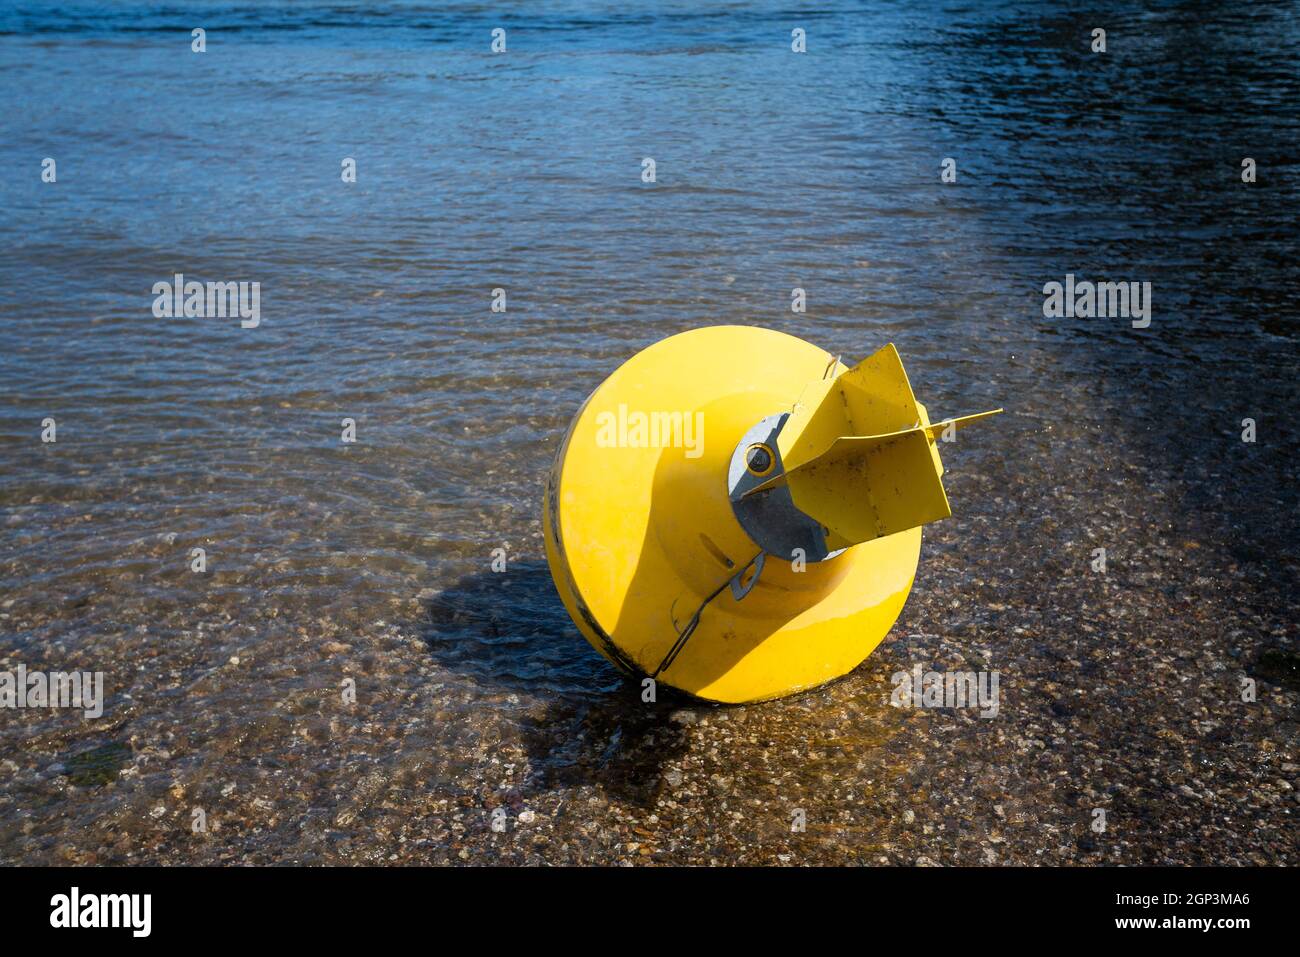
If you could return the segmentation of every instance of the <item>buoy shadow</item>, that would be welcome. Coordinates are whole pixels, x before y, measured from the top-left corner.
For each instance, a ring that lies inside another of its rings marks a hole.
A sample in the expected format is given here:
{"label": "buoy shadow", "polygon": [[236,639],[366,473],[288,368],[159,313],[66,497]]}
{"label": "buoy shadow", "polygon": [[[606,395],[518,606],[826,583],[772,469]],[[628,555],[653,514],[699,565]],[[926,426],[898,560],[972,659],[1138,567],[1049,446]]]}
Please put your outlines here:
{"label": "buoy shadow", "polygon": [[592,785],[623,803],[646,808],[654,807],[665,784],[665,773],[689,750],[690,742],[686,729],[670,720],[668,703],[642,704],[636,696],[636,687],[625,681],[623,690],[590,701],[557,701],[549,706],[544,717],[526,728],[522,736],[530,758],[530,771],[525,792],[532,793],[579,789]]}
{"label": "buoy shadow", "polygon": [[621,683],[618,675],[578,633],[557,594],[544,561],[513,561],[503,573],[482,572],[468,575],[422,603],[425,613],[420,632],[437,662],[452,671],[469,677],[486,686],[507,692],[536,695],[594,694],[611,691]]}
{"label": "buoy shadow", "polygon": [[655,702],[643,702],[641,685],[622,675],[589,645],[575,627],[557,594],[544,560],[513,562],[505,573],[473,573],[424,601],[425,614],[419,630],[437,664],[494,691],[521,695],[517,720],[530,768],[524,788],[526,794],[594,785],[622,801],[648,807],[656,802],[666,766],[675,762],[690,744],[683,728],[668,718],[673,710],[700,704],[661,685]]}

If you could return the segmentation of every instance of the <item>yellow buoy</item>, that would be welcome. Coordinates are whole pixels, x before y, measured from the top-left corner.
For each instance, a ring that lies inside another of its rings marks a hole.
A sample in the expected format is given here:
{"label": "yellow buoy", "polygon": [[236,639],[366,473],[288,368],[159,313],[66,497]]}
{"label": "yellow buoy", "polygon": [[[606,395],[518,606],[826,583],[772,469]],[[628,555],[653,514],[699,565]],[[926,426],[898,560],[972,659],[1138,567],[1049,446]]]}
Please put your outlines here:
{"label": "yellow buoy", "polygon": [[889,344],[851,369],[811,343],[782,333],[754,327],[716,326],[670,336],[632,357],[597,388],[577,413],[559,449],[545,494],[546,551],[560,597],[583,635],[617,667],[710,701],[743,702],[772,698],[817,686],[851,671],[871,653],[894,624],[910,591],[919,558],[921,525],[950,515],[936,442],[947,429],[959,429],[994,412],[931,424],[925,408],[915,399],[895,347]]}

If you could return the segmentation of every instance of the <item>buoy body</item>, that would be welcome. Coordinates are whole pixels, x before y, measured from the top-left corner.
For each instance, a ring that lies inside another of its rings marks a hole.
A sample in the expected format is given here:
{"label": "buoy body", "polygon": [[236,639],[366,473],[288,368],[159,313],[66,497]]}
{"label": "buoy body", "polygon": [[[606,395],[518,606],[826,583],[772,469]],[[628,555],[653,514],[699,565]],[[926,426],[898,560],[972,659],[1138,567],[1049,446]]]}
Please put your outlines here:
{"label": "buoy body", "polygon": [[[564,605],[587,640],[618,667],[710,701],[738,703],[767,699],[814,687],[851,671],[873,651],[898,618],[915,577],[923,522],[938,506],[936,500],[898,505],[884,484],[922,486],[926,483],[890,472],[898,456],[932,451],[934,434],[911,424],[883,435],[851,435],[854,375],[868,386],[858,417],[878,415],[889,400],[865,371],[849,370],[821,348],[789,335],[755,327],[723,326],[697,329],[662,340],[632,357],[597,388],[579,410],[562,441],[545,492],[544,519],[548,562]],[[836,487],[864,476],[874,482],[872,496],[835,501]]]}

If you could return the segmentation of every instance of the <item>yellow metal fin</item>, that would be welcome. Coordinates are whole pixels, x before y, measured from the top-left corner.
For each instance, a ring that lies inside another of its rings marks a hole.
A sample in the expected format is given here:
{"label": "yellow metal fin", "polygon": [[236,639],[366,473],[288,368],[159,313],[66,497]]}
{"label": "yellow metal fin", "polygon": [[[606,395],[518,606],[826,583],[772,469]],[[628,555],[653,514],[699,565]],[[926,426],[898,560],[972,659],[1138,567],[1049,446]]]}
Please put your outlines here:
{"label": "yellow metal fin", "polygon": [[954,433],[974,423],[1003,412],[1002,408],[984,412],[943,420],[937,423],[926,425],[925,430],[932,440],[937,439],[945,432],[949,425],[953,426]]}
{"label": "yellow metal fin", "polygon": [[935,442],[950,424],[957,430],[1002,411],[996,410],[929,425],[922,408],[920,415],[922,424],[886,434],[838,437],[822,455],[788,470],[783,475],[796,508],[821,523],[827,532],[827,548],[835,549],[889,535],[950,516],[951,510],[941,480],[943,469]]}
{"label": "yellow metal fin", "polygon": [[838,378],[850,426],[854,435],[881,435],[915,427],[920,419],[920,409],[895,346],[891,342]]}
{"label": "yellow metal fin", "polygon": [[921,413],[896,348],[891,342],[838,377],[811,382],[796,403],[780,434],[777,447],[788,470],[823,454],[838,437],[846,435],[875,435],[899,431],[921,424]]}
{"label": "yellow metal fin", "polygon": [[823,455],[788,472],[784,476],[796,508],[821,523],[827,531],[827,548],[835,549],[895,533],[949,516],[951,511],[931,453],[930,440],[925,430],[918,427],[884,435],[839,437]]}
{"label": "yellow metal fin", "polygon": [[[787,485],[795,508],[824,526],[827,547],[833,550],[896,533],[949,516],[951,511],[941,480],[944,471],[937,444],[949,427],[956,431],[998,413],[1001,409],[931,423],[926,408],[916,399],[896,347],[891,343],[836,377],[810,382],[794,405],[777,439],[782,472],[745,492],[744,497]],[[839,365],[833,361],[827,374]]]}

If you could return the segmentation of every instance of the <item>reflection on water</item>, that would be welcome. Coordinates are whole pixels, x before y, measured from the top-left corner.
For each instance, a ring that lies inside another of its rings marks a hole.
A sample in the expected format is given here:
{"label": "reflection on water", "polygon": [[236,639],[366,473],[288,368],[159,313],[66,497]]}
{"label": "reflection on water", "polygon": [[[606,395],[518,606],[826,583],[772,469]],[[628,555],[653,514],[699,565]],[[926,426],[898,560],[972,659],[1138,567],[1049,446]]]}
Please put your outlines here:
{"label": "reflection on water", "polygon": [[[1248,725],[1232,709],[1235,676],[1261,655],[1295,652],[1297,275],[1295,257],[1300,34],[1291,4],[1163,4],[1150,11],[1031,3],[744,8],[670,4],[652,9],[556,0],[531,11],[397,3],[376,14],[344,3],[8,5],[0,14],[0,83],[11,93],[0,150],[6,255],[0,259],[1,666],[104,669],[108,702],[99,722],[29,711],[0,717],[0,860],[809,861],[1276,860],[1296,847],[1276,742],[1295,741],[1294,690],[1268,679]],[[625,357],[666,334],[722,321],[777,327],[856,360],[893,340],[931,408],[1009,408],[996,427],[944,457],[956,516],[927,534],[918,586],[894,635],[862,670],[826,690],[758,708],[703,710],[672,700],[647,709],[570,627],[541,562],[539,495],[561,431],[588,392]],[[999,720],[889,709],[889,674],[901,666],[978,660],[1004,673]],[[1139,333],[1122,320],[1043,319],[1041,288],[1066,275],[1152,283],[1152,327]],[[203,281],[260,281],[262,322],[152,317],[152,285],[179,272]],[[1102,804],[1129,815],[1124,840],[1089,839],[1087,809]],[[202,839],[188,828],[195,805],[220,825]],[[1105,577],[1087,568],[1096,546],[1112,555]],[[806,316],[788,310],[793,286],[809,290]],[[808,30],[808,55],[789,52],[792,27]],[[1107,54],[1087,48],[1095,25],[1108,29]],[[190,53],[190,28],[207,29],[207,53]],[[508,54],[487,49],[496,26],[508,30]],[[957,183],[938,182],[942,158],[957,160]],[[507,549],[507,573],[489,572],[491,549]],[[510,830],[491,831],[492,807],[507,807]],[[1240,182],[1244,156],[1258,160],[1258,183]],[[808,832],[790,833],[791,809],[808,811]],[[43,418],[57,420],[57,444],[39,442]],[[1245,417],[1258,421],[1257,444],[1238,440]],[[641,183],[642,158],[655,158],[658,183]],[[45,156],[57,159],[57,183],[40,182]],[[190,572],[192,548],[206,550],[207,572]],[[340,181],[343,158],[356,159],[357,183]],[[507,290],[507,312],[490,311],[493,288]],[[339,441],[345,417],[356,420],[356,444]]]}

